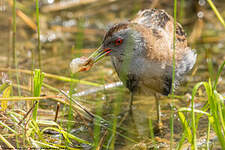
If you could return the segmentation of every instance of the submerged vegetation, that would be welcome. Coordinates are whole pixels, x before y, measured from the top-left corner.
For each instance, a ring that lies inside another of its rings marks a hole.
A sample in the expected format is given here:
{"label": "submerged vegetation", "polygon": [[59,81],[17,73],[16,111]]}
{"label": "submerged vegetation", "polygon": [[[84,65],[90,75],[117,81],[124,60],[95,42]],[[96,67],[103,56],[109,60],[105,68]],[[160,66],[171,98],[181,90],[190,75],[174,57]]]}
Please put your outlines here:
{"label": "submerged vegetation", "polygon": [[[13,0],[8,1],[0,0],[0,19],[5,20],[0,23],[1,34],[0,39],[1,46],[0,67],[1,76],[0,91],[0,149],[35,148],[64,149],[125,149],[137,150],[158,149],[225,149],[225,107],[224,103],[225,95],[225,73],[224,69],[225,63],[225,25],[224,21],[225,15],[223,0],[214,1],[208,0],[188,1],[148,0],[132,0],[128,1],[112,0],[84,0],[80,1],[50,0],[23,1]],[[181,22],[188,34],[190,46],[196,49],[198,54],[197,63],[191,74],[186,77],[186,82],[175,93],[172,89],[172,94],[161,101],[163,113],[162,120],[164,124],[162,131],[155,128],[156,117],[153,97],[137,97],[134,103],[134,110],[131,116],[127,110],[129,103],[129,92],[119,81],[108,59],[104,60],[91,71],[72,75],[69,70],[69,63],[74,57],[87,56],[96,48],[104,34],[104,30],[108,24],[115,23],[128,18],[132,18],[140,9],[155,8],[164,9],[174,17],[174,23]]]}

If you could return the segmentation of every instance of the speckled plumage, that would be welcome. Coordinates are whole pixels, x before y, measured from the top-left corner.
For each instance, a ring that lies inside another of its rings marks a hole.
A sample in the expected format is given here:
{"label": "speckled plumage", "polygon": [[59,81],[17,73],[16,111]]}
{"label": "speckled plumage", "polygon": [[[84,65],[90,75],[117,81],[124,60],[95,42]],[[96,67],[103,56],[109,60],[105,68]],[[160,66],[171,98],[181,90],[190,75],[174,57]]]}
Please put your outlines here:
{"label": "speckled plumage", "polygon": [[[164,11],[155,9],[149,9],[142,11],[140,11],[134,19],[128,22],[117,24],[111,27],[106,34],[104,38],[103,44],[102,44],[104,48],[109,48],[113,51],[109,55],[111,56],[113,64],[120,78],[126,87],[133,93],[138,94],[149,95],[153,93],[160,93],[164,95],[167,95],[171,92],[172,78],[173,38],[173,32],[174,28],[173,23],[173,18]],[[177,85],[182,78],[184,74],[191,70],[196,60],[196,53],[187,46],[187,42],[184,31],[179,23],[177,23],[176,28],[176,53],[175,84]],[[117,38],[121,38],[125,40],[121,46],[114,46],[113,42]]]}

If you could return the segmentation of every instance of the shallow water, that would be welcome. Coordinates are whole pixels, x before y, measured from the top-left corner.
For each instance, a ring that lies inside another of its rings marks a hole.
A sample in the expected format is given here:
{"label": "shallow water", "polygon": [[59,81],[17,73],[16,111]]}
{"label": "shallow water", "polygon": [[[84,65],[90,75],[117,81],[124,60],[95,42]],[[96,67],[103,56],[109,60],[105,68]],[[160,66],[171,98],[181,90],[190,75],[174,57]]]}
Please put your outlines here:
{"label": "shallow water", "polygon": [[[42,0],[41,3],[41,13],[40,17],[41,29],[41,39],[42,71],[65,76],[70,76],[69,65],[72,58],[90,55],[100,44],[108,25],[114,23],[126,20],[134,16],[137,11],[152,6],[166,10],[170,14],[172,14],[173,2],[164,0],[157,3],[152,3],[146,0],[138,1],[106,1],[100,0],[96,2],[70,7],[62,10],[62,6],[57,5],[59,10],[52,10],[47,7],[49,1]],[[150,140],[149,119],[152,119],[154,125],[156,122],[156,110],[154,97],[135,97],[132,115],[127,115],[129,100],[129,91],[122,86],[111,88],[98,88],[87,85],[67,83],[52,79],[45,79],[45,82],[56,88],[67,90],[71,88],[76,96],[80,96],[85,102],[81,103],[94,112],[102,109],[102,117],[110,121],[117,117],[119,122],[123,120],[119,125],[127,130],[120,131],[128,137],[136,141],[137,143],[132,142],[120,136],[116,136],[116,143],[115,149],[137,149],[141,147],[147,147],[151,148],[153,142]],[[175,109],[174,132],[174,141],[178,142],[181,136],[182,130],[182,126],[175,111],[181,107],[190,107],[190,102],[188,97],[194,85],[200,81],[207,81],[209,77],[207,61],[212,61],[213,69],[215,73],[218,67],[225,59],[225,46],[224,29],[207,4],[200,0],[199,3],[191,2],[185,2],[184,15],[182,19],[178,11],[178,18],[187,33],[190,47],[196,49],[198,54],[197,62],[192,74],[190,73],[181,87],[176,91],[176,95],[184,97],[174,100]],[[21,18],[17,16],[16,48],[19,68],[29,70],[38,67],[37,54],[36,48],[37,44],[36,32],[30,28]],[[0,19],[5,21],[0,21],[0,29],[1,33],[0,38],[0,68],[12,66],[11,35],[11,9],[5,1],[0,0],[1,9],[3,5],[7,8],[0,11]],[[119,80],[108,57],[94,66],[92,70],[75,75],[76,78],[101,84],[112,84],[119,81]],[[164,126],[160,134],[156,129],[155,134],[159,149],[168,149],[170,137],[170,127],[171,99],[163,96],[160,101],[162,109],[162,119]],[[22,1],[20,8],[26,14],[34,21],[35,5],[29,1]],[[200,121],[198,132],[199,140],[206,135],[207,119],[203,117]],[[204,91],[200,90],[196,103],[196,108],[201,108],[204,104],[206,100]],[[218,92],[225,96],[225,73],[223,72],[219,81]],[[29,76],[20,74],[21,85],[29,85]],[[224,4],[222,0],[215,3],[224,16]],[[84,139],[90,139],[86,132],[79,134]],[[48,108],[49,101],[41,103]],[[32,62],[32,53],[35,53],[34,58],[35,62]],[[23,91],[22,95],[29,95],[27,91]],[[97,103],[101,103],[100,108],[96,108]],[[56,102],[52,102],[52,111]],[[116,106],[121,100],[121,106]],[[119,110],[115,113],[115,106]],[[193,12],[189,13],[190,8]],[[204,18],[201,20],[202,14]]]}

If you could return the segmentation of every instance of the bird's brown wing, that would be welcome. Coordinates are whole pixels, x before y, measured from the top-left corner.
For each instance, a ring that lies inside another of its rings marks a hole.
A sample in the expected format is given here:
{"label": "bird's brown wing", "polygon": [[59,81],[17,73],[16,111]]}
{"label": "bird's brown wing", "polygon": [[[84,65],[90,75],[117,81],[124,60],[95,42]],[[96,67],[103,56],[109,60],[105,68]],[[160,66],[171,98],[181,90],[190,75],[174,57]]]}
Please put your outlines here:
{"label": "bird's brown wing", "polygon": [[[148,48],[147,56],[152,60],[159,61],[159,62],[163,60],[168,64],[172,63],[173,41],[173,31],[174,27],[173,22],[174,21],[172,16],[171,16],[163,10],[153,9],[146,9],[148,10],[141,11],[138,13],[136,17],[132,20],[131,19],[131,23],[136,24],[137,28],[140,28],[137,30],[142,30],[143,36],[147,42]],[[186,37],[181,25],[178,22],[176,25],[176,60],[178,61],[182,59],[183,57],[184,52],[186,51],[187,43]]]}

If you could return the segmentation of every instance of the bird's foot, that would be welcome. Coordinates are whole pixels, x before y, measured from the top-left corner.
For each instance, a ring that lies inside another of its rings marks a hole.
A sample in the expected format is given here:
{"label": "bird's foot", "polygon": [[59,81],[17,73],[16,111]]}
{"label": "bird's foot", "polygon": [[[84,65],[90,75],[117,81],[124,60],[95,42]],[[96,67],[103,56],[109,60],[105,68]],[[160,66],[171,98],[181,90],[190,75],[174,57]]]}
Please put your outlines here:
{"label": "bird's foot", "polygon": [[158,130],[163,129],[163,127],[164,127],[162,122],[161,121],[157,123],[157,128],[160,129]]}
{"label": "bird's foot", "polygon": [[165,128],[165,127],[162,122],[161,120],[159,123],[158,121],[155,125],[154,129],[154,133],[157,135],[162,135]]}

